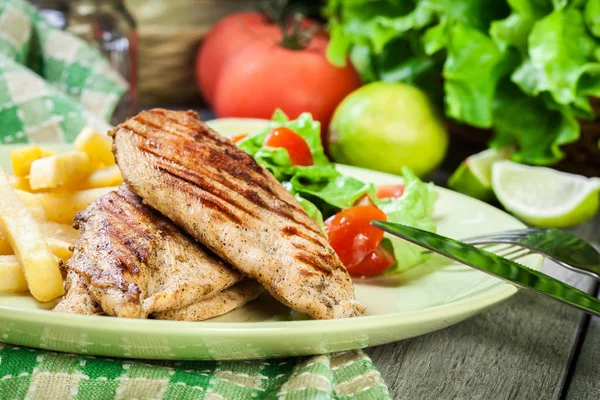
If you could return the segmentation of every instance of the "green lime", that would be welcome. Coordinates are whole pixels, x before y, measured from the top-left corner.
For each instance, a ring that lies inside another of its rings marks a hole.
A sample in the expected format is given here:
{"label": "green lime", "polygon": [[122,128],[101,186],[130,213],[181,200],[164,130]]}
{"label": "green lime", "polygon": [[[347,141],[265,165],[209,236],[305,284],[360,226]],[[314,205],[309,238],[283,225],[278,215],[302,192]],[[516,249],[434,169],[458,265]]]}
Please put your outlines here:
{"label": "green lime", "polygon": [[357,166],[401,175],[402,167],[408,167],[420,176],[424,176],[438,166],[445,156],[448,144],[448,136],[444,123],[423,91],[413,86],[400,83],[375,82],[364,86],[349,94],[338,106],[333,116],[329,131],[329,151],[334,161]]}
{"label": "green lime", "polygon": [[550,168],[525,166],[508,161],[498,161],[492,165],[492,186],[498,199],[506,209],[530,224],[545,227],[565,227],[572,226],[585,221],[595,216],[598,211],[600,200],[600,178],[587,178],[577,175],[559,172]]}
{"label": "green lime", "polygon": [[491,167],[494,162],[507,159],[510,155],[512,149],[507,148],[503,149],[489,149],[471,156],[464,160],[450,178],[447,185],[452,189],[483,201],[492,201],[494,198],[491,182]]}

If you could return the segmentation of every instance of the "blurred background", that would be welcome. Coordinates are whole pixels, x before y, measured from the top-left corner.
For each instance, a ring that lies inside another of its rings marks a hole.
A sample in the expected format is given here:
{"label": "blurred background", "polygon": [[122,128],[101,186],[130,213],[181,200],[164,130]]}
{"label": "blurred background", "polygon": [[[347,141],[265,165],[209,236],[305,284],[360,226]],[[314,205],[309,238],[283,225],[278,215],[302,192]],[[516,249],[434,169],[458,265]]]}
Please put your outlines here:
{"label": "blurred background", "polygon": [[600,177],[600,124],[597,118],[600,101],[600,0],[562,1],[498,0],[382,0],[360,1],[328,0],[124,0],[32,1],[52,25],[74,33],[99,47],[130,85],[130,89],[115,111],[113,124],[141,109],[155,106],[199,109],[203,118],[269,118],[278,107],[293,119],[306,110],[322,123],[322,137],[327,153],[334,161],[397,174],[407,165],[418,174],[477,198],[494,202],[497,196],[492,187],[491,165],[502,158],[524,165],[549,167],[583,177]]}

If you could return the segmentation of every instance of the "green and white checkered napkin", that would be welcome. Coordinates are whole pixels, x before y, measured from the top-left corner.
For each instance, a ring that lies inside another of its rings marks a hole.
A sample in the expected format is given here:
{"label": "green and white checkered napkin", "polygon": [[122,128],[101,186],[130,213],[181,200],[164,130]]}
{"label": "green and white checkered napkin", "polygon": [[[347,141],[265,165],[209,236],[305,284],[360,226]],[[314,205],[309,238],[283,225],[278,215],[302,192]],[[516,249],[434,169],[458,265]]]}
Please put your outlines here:
{"label": "green and white checkered napkin", "polygon": [[[150,361],[120,360],[55,353],[0,344],[0,399],[165,399],[236,399],[259,398],[308,399],[390,399],[385,383],[369,358],[360,350],[306,358],[262,361]],[[29,3],[19,0],[0,0],[0,143],[55,142],[71,142],[85,125],[92,125],[102,132],[108,129],[107,120],[127,87],[126,83],[114,73],[99,52],[74,36],[51,28]]]}
{"label": "green and white checkered napkin", "polygon": [[73,35],[53,28],[43,19],[32,5],[22,0],[0,0],[0,143],[55,142],[71,141],[84,126],[89,125],[105,132],[109,126],[107,122],[123,94],[128,90],[128,85],[122,77],[112,70],[108,62],[99,51]]}
{"label": "green and white checkered napkin", "polygon": [[0,344],[0,399],[114,399],[272,399],[390,399],[387,388],[371,361],[362,351],[352,351],[309,358],[261,361],[145,361],[119,360],[45,352]]}

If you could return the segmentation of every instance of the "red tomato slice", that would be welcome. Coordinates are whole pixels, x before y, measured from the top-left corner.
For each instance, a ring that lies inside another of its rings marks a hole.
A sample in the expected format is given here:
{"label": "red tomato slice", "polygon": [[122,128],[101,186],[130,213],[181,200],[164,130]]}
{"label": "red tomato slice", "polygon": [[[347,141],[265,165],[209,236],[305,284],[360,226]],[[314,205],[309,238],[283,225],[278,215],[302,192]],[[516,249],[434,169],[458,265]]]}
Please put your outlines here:
{"label": "red tomato slice", "polygon": [[378,185],[377,190],[376,197],[379,199],[390,198],[394,199],[402,196],[405,190],[405,184],[387,184],[385,185]]}
{"label": "red tomato slice", "polygon": [[305,166],[309,166],[313,164],[313,158],[309,147],[305,140],[298,134],[294,131],[285,127],[279,127],[274,129],[266,136],[264,143],[265,146],[276,148],[285,148],[288,152],[292,165]]}
{"label": "red tomato slice", "polygon": [[376,249],[383,237],[384,233],[383,231],[370,225],[371,220],[387,220],[386,214],[375,206],[355,206],[343,210],[329,218],[325,222],[325,227],[328,235],[329,241],[341,260],[347,268],[351,268],[357,265]]}
{"label": "red tomato slice", "polygon": [[351,276],[360,277],[360,276],[364,277],[377,275],[383,272],[393,265],[396,261],[393,254],[382,245],[380,243],[374,251],[370,253],[357,265],[348,268],[348,271]]}
{"label": "red tomato slice", "polygon": [[245,133],[243,134],[234,135],[232,138],[232,142],[233,141],[235,145],[236,144],[249,136],[249,134]]}

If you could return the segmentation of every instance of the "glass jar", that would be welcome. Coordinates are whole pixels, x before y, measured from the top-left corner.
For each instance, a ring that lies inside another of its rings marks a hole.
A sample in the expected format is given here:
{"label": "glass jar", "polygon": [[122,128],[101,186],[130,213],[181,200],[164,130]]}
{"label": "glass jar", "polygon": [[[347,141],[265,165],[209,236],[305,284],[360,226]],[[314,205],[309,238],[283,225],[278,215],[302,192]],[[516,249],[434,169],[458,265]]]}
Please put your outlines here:
{"label": "glass jar", "polygon": [[65,30],[73,33],[95,46],[106,56],[114,70],[120,73],[130,84],[130,90],[125,94],[116,108],[111,119],[111,123],[116,124],[135,113],[136,109],[137,81],[137,47],[138,41],[135,21],[125,6],[123,0],[34,0],[33,3],[39,8],[41,13],[50,24],[57,28]]}

